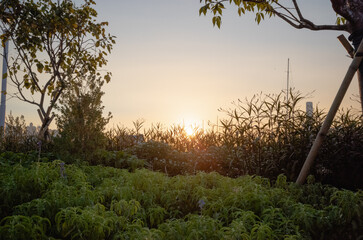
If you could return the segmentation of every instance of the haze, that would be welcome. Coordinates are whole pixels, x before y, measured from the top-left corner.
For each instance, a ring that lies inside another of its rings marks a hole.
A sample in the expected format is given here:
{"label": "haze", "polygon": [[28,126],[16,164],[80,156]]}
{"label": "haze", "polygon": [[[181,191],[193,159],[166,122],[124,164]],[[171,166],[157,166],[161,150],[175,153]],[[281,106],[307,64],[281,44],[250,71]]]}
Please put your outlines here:
{"label": "haze", "polygon": [[[314,92],[310,101],[325,109],[329,108],[351,61],[344,49],[336,38],[342,32],[328,31],[314,32],[306,30],[297,30],[276,18],[266,20],[257,25],[253,15],[238,16],[235,8],[229,8],[225,11],[221,29],[212,26],[211,16],[199,16],[198,11],[201,5],[198,0],[96,0],[96,9],[99,14],[99,21],[109,21],[108,31],[117,37],[113,52],[108,59],[109,63],[105,70],[113,72],[112,81],[104,87],[105,95],[102,100],[106,112],[111,111],[113,115],[109,127],[117,125],[132,126],[132,121],[142,118],[146,121],[146,125],[159,122],[167,126],[173,124],[207,124],[208,120],[215,122],[217,117],[223,118],[223,114],[217,111],[219,107],[230,108],[232,102],[238,99],[250,98],[257,93],[278,93],[286,87],[287,59],[290,58],[290,85],[303,93]],[[329,0],[305,0],[300,3],[305,17],[318,23],[333,24],[336,18]],[[7,113],[12,112],[14,116],[24,115],[27,123],[39,124],[36,108],[15,99],[9,99],[7,103]],[[357,81],[355,78],[343,103],[344,107],[360,107],[352,94],[359,94]]]}

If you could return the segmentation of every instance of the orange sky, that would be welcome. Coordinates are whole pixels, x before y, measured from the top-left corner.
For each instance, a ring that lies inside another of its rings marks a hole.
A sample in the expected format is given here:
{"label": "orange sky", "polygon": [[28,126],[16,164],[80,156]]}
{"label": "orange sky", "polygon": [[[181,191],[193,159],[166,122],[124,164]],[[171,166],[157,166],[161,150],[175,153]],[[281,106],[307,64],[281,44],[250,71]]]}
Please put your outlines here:
{"label": "orange sky", "polygon": [[[278,93],[286,87],[287,58],[290,58],[291,66],[290,79],[292,87],[304,93],[315,91],[310,101],[328,110],[350,63],[345,51],[336,38],[341,33],[332,31],[315,32],[294,29],[279,19],[268,19],[259,25],[255,24],[253,15],[238,17],[235,7],[225,12],[221,29],[213,28],[210,16],[199,16],[198,11],[201,5],[198,0],[134,0],[130,1],[108,0],[96,0],[100,21],[109,21],[109,32],[117,37],[113,52],[109,58],[109,64],[105,69],[112,72],[113,76],[111,82],[103,88],[106,93],[103,99],[106,111],[111,111],[113,115],[110,125],[132,126],[132,121],[143,118],[147,125],[158,122],[168,125],[176,123],[197,124],[207,124],[208,120],[215,121],[218,115],[221,119],[224,115],[216,110],[221,107],[230,108],[232,102],[246,97],[250,98],[257,93]],[[331,8],[329,0],[305,0],[300,4],[307,18],[319,23],[334,24],[336,15]],[[39,122],[36,109],[15,99],[9,99],[7,107],[7,113],[11,112],[16,116],[23,114],[28,122]],[[355,78],[342,105],[358,107],[358,104],[351,100],[352,94],[358,94],[357,82]]]}

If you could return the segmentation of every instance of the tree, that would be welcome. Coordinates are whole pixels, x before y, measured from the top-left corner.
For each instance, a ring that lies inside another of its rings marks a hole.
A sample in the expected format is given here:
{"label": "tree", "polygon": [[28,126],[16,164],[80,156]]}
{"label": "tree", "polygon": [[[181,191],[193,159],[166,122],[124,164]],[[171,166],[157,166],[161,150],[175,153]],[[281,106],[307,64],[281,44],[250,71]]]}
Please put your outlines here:
{"label": "tree", "polygon": [[[10,0],[0,3],[1,28],[4,32],[0,37],[3,45],[7,40],[11,40],[14,46],[16,54],[8,61],[9,77],[17,91],[14,95],[20,100],[36,106],[42,123],[40,137],[46,140],[48,127],[54,117],[52,113],[55,105],[66,88],[70,86],[73,82],[93,76],[100,77],[99,69],[107,64],[106,56],[111,52],[112,46],[115,42],[113,36],[106,34],[105,27],[109,23],[96,21],[97,13],[92,7],[96,3],[92,0],[83,0],[82,5],[78,6],[70,0]],[[111,73],[107,72],[101,75],[106,82],[110,81]]]}
{"label": "tree", "polygon": [[[222,13],[225,8],[224,3],[228,3],[237,7],[237,11],[240,16],[248,12],[255,12],[255,20],[258,24],[267,17],[278,17],[296,29],[309,29],[314,31],[323,30],[336,30],[349,32],[351,34],[349,38],[353,43],[356,51],[363,37],[363,2],[360,0],[331,0],[333,10],[338,14],[335,25],[318,25],[307,19],[303,15],[298,4],[297,0],[289,0],[282,3],[277,0],[199,0],[205,4],[200,9],[198,13],[206,15],[209,10],[214,15],[212,19],[213,24],[220,28],[222,20]],[[361,76],[363,72],[363,65],[361,65],[358,74],[361,104],[363,109],[363,80]]]}
{"label": "tree", "polygon": [[108,123],[111,117],[111,113],[110,112],[106,118],[102,116],[104,108],[102,105],[101,97],[105,94],[101,90],[101,88],[104,83],[103,79],[92,76],[85,80],[81,80],[72,83],[71,87],[66,89],[57,106],[60,114],[57,114],[56,120],[59,133],[59,137],[55,139],[56,144],[63,154],[77,156],[89,161],[95,151],[104,148],[106,143],[106,138],[104,134],[105,127]]}
{"label": "tree", "polygon": [[[298,4],[297,0],[288,0],[282,3],[277,0],[200,0],[201,4],[203,1],[205,5],[201,7],[199,13],[206,15],[209,10],[214,15],[212,22],[220,28],[221,22],[221,18],[224,7],[224,2],[237,6],[239,16],[248,12],[255,12],[255,19],[258,24],[267,16],[272,17],[277,16],[295,28],[299,29],[322,30],[338,30],[350,32],[349,40],[351,40],[357,52],[363,37],[363,0],[331,0],[332,7],[338,15],[337,20],[335,25],[316,25],[311,21],[304,18]],[[358,77],[360,93],[361,106],[363,112],[363,64],[360,64],[361,58],[361,52],[357,58],[355,57],[345,77],[336,97],[312,147],[296,182],[301,185],[305,180],[310,168],[313,163],[324,138],[328,131],[338,108],[348,86],[357,68],[358,72]]]}

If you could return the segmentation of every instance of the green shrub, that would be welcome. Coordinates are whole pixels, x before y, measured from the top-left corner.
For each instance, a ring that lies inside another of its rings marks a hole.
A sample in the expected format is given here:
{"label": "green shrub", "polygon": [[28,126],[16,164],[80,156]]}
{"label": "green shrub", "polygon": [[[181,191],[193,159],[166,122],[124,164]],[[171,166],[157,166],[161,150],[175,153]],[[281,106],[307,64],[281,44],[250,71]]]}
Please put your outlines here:
{"label": "green shrub", "polygon": [[95,206],[83,208],[77,207],[69,207],[61,210],[55,217],[57,229],[61,233],[63,237],[70,237],[73,239],[87,239],[91,240],[104,239],[108,238],[115,229],[121,224],[122,220],[118,218],[114,212],[110,211],[106,211],[104,206],[100,204],[93,205]]}
{"label": "green shrub", "polygon": [[0,168],[0,182],[1,204],[0,239],[169,239],[334,239],[358,239],[363,236],[363,224],[362,220],[363,208],[363,191],[340,190],[334,187],[314,182],[310,176],[307,185],[299,186],[287,181],[287,176],[281,175],[272,184],[269,179],[258,176],[244,176],[236,178],[229,178],[216,173],[206,173],[202,172],[192,175],[169,177],[165,174],[137,168],[134,172],[110,167],[66,164],[58,160],[48,163],[34,163],[26,167],[16,164],[8,164]]}
{"label": "green shrub", "polygon": [[49,219],[34,215],[30,217],[26,216],[18,215],[12,215],[14,216],[9,216],[2,219],[0,223],[0,239],[13,240],[18,240],[23,239],[25,240],[32,239],[36,240],[41,239],[50,239],[46,234],[51,225]]}
{"label": "green shrub", "polygon": [[139,168],[141,168],[145,166],[145,160],[137,158],[136,156],[130,154],[123,151],[115,151],[97,150],[92,157],[92,161],[89,161],[95,165],[96,164],[101,164],[105,166],[111,166],[116,168],[120,168],[129,169],[130,171],[134,171]]}
{"label": "green shrub", "polygon": [[95,76],[91,76],[86,79],[78,79],[73,81],[71,85],[67,86],[60,98],[58,107],[59,113],[56,118],[56,121],[59,134],[54,140],[56,149],[65,160],[70,163],[74,163],[74,159],[78,158],[93,164],[93,155],[97,150],[105,148],[106,140],[104,132],[107,124],[112,117],[110,112],[105,118],[103,115],[104,105],[103,107],[101,99],[104,94],[101,89],[105,81]]}

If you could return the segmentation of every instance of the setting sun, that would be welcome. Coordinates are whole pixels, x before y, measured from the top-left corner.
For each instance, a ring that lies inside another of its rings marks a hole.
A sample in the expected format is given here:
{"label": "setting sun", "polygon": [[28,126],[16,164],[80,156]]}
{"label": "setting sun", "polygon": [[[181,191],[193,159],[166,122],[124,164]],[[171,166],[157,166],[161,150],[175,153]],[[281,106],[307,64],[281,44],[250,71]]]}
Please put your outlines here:
{"label": "setting sun", "polygon": [[193,136],[195,132],[194,127],[193,129],[192,125],[187,126],[185,127],[185,131],[188,136]]}

